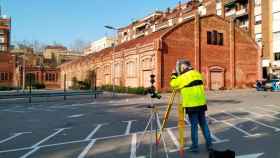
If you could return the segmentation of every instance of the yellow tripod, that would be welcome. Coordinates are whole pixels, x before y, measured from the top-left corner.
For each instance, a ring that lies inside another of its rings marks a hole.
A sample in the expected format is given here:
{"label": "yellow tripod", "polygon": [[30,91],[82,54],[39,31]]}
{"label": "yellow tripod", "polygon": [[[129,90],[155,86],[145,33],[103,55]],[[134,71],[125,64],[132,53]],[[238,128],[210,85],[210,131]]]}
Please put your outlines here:
{"label": "yellow tripod", "polygon": [[[185,137],[185,131],[184,110],[183,108],[179,103],[177,107],[178,111],[178,123],[179,141],[180,145],[179,152],[181,158],[185,157],[184,156]],[[158,144],[161,138],[161,134],[165,127],[166,127],[168,119],[169,119],[169,115],[171,111],[173,103],[174,103],[174,99],[176,95],[176,91],[174,90],[173,90],[171,95],[169,99],[167,109],[164,115],[164,118],[161,129],[159,130],[161,131],[159,135],[158,133],[157,140],[157,142]]]}

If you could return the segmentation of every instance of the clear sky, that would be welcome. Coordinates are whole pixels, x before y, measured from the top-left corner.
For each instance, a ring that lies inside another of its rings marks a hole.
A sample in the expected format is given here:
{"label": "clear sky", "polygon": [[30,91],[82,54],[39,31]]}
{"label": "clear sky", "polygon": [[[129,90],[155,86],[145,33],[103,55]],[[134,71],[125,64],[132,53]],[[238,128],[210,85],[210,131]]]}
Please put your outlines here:
{"label": "clear sky", "polygon": [[75,40],[80,39],[86,41],[94,41],[106,35],[112,35],[114,32],[104,29],[104,25],[109,25],[117,27],[127,26],[133,19],[139,19],[151,13],[155,10],[164,10],[168,7],[174,7],[180,0],[0,0],[0,3],[2,7],[2,14],[9,15],[12,19],[12,41],[16,41],[29,40],[29,41],[38,40],[45,43],[51,43],[55,41],[69,46],[69,44]]}

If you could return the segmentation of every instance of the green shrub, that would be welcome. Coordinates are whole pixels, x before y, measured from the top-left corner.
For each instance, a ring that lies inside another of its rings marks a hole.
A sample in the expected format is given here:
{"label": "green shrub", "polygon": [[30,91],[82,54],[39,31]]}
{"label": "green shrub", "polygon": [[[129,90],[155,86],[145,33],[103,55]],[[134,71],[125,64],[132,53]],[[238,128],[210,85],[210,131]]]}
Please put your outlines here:
{"label": "green shrub", "polygon": [[13,90],[17,89],[15,87],[7,86],[0,86],[0,91],[4,91]]}
{"label": "green shrub", "polygon": [[76,77],[73,77],[72,80],[72,86],[70,87],[69,88],[73,90],[89,90],[91,88],[91,84],[90,80],[87,79],[83,81],[78,81]]}
{"label": "green shrub", "polygon": [[[116,85],[115,88],[115,92],[119,93],[123,93],[138,94],[144,94],[145,90],[145,88],[143,87],[128,87],[120,86]],[[102,85],[100,88],[101,90],[108,91],[112,92],[113,90],[113,86],[111,85]]]}
{"label": "green shrub", "polygon": [[44,83],[34,83],[32,86],[33,88],[38,89],[45,89],[46,87]]}

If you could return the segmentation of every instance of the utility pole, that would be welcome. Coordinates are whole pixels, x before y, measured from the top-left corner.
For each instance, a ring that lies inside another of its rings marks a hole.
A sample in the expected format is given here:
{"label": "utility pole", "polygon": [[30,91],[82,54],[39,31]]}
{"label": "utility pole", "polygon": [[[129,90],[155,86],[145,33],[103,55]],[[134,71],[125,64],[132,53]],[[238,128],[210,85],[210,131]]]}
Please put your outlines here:
{"label": "utility pole", "polygon": [[[116,42],[114,40],[112,47],[113,45],[112,61],[113,59],[112,69],[113,73],[112,71],[112,80],[113,84],[112,82],[113,86],[113,98],[115,95],[115,59],[114,55],[116,46]],[[105,28],[115,31],[116,35],[118,30],[118,29],[114,27],[110,26],[106,26],[108,25],[104,26]]]}
{"label": "utility pole", "polygon": [[23,56],[22,60],[23,58],[22,71],[22,89],[24,92],[25,86],[25,56]]}
{"label": "utility pole", "polygon": [[66,73],[64,73],[64,100],[66,100]]}

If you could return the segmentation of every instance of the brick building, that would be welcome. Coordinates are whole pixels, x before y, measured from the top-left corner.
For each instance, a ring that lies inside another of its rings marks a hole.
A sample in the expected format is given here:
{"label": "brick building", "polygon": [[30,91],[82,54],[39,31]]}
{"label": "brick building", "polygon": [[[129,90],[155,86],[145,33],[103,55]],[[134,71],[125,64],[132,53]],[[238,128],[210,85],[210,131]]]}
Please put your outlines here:
{"label": "brick building", "polygon": [[0,53],[0,86],[8,86],[8,87],[16,85],[16,80],[15,75],[16,67],[15,56],[9,53]]}
{"label": "brick building", "polygon": [[[26,67],[22,69],[21,68],[17,74],[18,86],[21,87],[22,87],[23,82],[25,82],[25,86],[29,86],[30,80],[31,78],[31,83],[34,84],[38,83],[40,84],[44,84],[47,90],[48,89],[59,89],[60,87],[60,80],[59,82],[60,77],[60,73],[59,69],[55,68],[46,67],[36,66],[30,66],[26,65]],[[25,79],[23,79],[23,73],[24,75],[25,75]],[[23,71],[24,69],[25,73],[24,74]]]}
{"label": "brick building", "polygon": [[15,62],[15,56],[9,53],[10,43],[10,39],[11,23],[11,19],[0,15],[0,86],[11,86],[15,84],[15,75],[14,75],[16,63]]}
{"label": "brick building", "polygon": [[171,72],[178,58],[184,58],[189,59],[196,69],[201,71],[204,75],[207,89],[227,89],[251,87],[260,76],[260,52],[257,45],[248,33],[236,26],[233,20],[228,20],[216,15],[199,16],[199,10],[191,16],[172,26],[156,30],[133,39],[123,40],[114,48],[108,48],[101,51],[61,65],[61,76],[66,73],[67,79],[67,87],[71,86],[71,81],[74,76],[81,80],[85,79],[88,72],[95,71],[97,76],[97,86],[114,83],[118,85],[136,87],[142,86],[145,87],[149,86],[150,74],[156,74],[157,88],[164,91],[169,90],[169,83]]}

